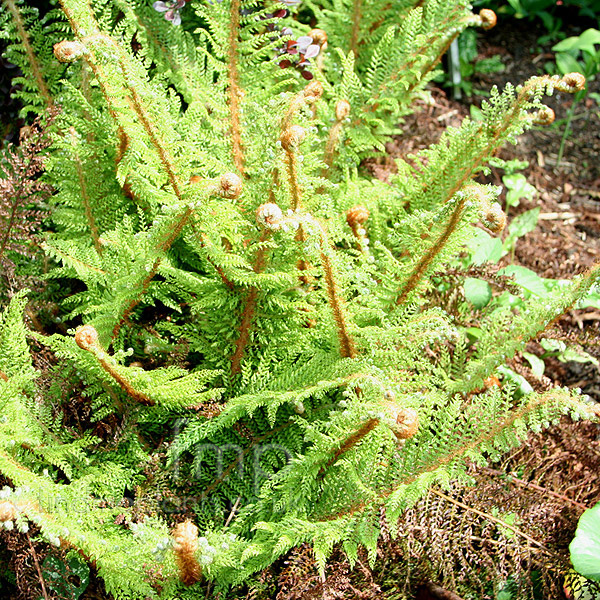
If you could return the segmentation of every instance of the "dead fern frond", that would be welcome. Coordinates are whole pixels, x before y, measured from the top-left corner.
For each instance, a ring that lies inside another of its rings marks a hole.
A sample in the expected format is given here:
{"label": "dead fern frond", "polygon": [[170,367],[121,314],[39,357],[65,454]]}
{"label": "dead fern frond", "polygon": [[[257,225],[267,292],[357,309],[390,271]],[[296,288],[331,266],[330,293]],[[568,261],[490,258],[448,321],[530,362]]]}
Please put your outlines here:
{"label": "dead fern frond", "polygon": [[46,212],[42,203],[52,194],[52,188],[40,178],[44,168],[44,155],[51,142],[48,130],[57,115],[57,109],[49,109],[44,124],[39,118],[30,126],[22,127],[19,145],[9,144],[0,158],[0,265],[5,286],[8,293],[23,286],[23,281],[16,282],[15,263],[19,256],[25,257],[31,260],[37,252],[37,245],[35,235]]}

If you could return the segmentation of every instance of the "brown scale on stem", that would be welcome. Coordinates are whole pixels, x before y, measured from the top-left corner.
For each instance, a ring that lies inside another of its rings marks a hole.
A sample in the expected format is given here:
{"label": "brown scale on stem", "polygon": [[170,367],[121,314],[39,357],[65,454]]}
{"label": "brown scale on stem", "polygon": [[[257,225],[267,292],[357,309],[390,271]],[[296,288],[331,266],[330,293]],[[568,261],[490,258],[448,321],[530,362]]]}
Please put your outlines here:
{"label": "brown scale on stem", "polygon": [[175,172],[174,162],[167,150],[160,140],[160,135],[151,119],[135,86],[129,81],[128,68],[123,59],[119,60],[122,72],[127,88],[130,93],[130,100],[131,106],[137,115],[159,156],[173,190],[178,199],[182,201],[182,187],[178,177]]}
{"label": "brown scale on stem", "polygon": [[336,105],[335,110],[336,120],[330,130],[324,154],[324,162],[326,166],[321,173],[322,177],[328,177],[339,142],[343,126],[343,121],[349,116],[351,108],[349,103],[345,100],[339,100]]}
{"label": "brown scale on stem", "polygon": [[293,120],[300,109],[305,105],[313,105],[322,97],[323,91],[323,85],[318,81],[312,81],[301,91],[293,97],[287,110],[282,120],[281,127],[282,134],[292,126]]}
{"label": "brown scale on stem", "polygon": [[[246,348],[250,337],[251,327],[254,319],[259,293],[259,288],[253,287],[245,297],[240,326],[240,333],[235,346],[235,350],[231,360],[232,365],[231,370],[232,374],[236,374],[240,372],[241,368],[241,362],[245,354]],[[269,214],[265,216],[257,214],[257,219],[261,224],[261,217],[263,220],[263,230],[259,244],[259,248],[257,252],[253,269],[255,273],[260,273],[264,270],[267,257],[267,252],[263,245],[270,236],[271,232],[268,228],[268,223],[273,222],[273,218]],[[257,212],[258,214],[262,208],[269,205],[262,205]]]}
{"label": "brown scale on stem", "polygon": [[229,50],[229,86],[228,91],[230,115],[232,154],[234,166],[243,177],[245,173],[244,168],[244,156],[242,140],[242,131],[240,113],[240,102],[243,96],[243,91],[239,84],[238,59],[238,33],[240,25],[240,0],[231,0],[229,40],[228,46]]}
{"label": "brown scale on stem", "polygon": [[21,14],[14,0],[4,0],[4,3],[13,18],[14,23],[22,43],[38,89],[47,106],[50,107],[54,104],[52,96],[43,77],[42,70],[39,64],[28,34],[25,28]]}
{"label": "brown scale on stem", "polygon": [[351,37],[350,42],[350,46],[349,50],[354,53],[355,59],[358,55],[358,51],[360,32],[361,13],[362,5],[362,0],[354,0],[353,8],[352,21]]}
{"label": "brown scale on stem", "polygon": [[[301,207],[301,199],[302,191],[298,179],[298,166],[297,151],[299,146],[306,136],[306,130],[300,126],[292,125],[283,131],[280,141],[285,152],[285,160],[287,168],[291,199],[291,209],[297,212]],[[295,239],[299,242],[304,242],[306,239],[306,233],[303,226],[299,226]],[[304,259],[300,259],[297,264],[299,271],[307,271],[310,265]],[[306,286],[310,283],[310,277],[307,275],[301,275],[299,280]]]}
{"label": "brown scale on stem", "polygon": [[196,556],[199,545],[198,536],[199,532],[197,526],[188,520],[178,524],[173,531],[174,543],[173,548],[178,566],[180,571],[180,578],[183,583],[188,586],[198,582],[201,577],[201,567]]}
{"label": "brown scale on stem", "polygon": [[101,366],[120,386],[132,399],[141,404],[149,406],[153,406],[156,402],[144,394],[135,390],[130,382],[119,372],[108,353],[102,347],[99,342],[98,334],[94,327],[86,325],[78,328],[75,334],[75,341],[80,348],[91,353],[98,361]]}
{"label": "brown scale on stem", "polygon": [[406,300],[408,296],[417,286],[425,274],[428,268],[434,259],[445,246],[458,225],[463,212],[466,199],[464,198],[457,203],[445,228],[435,243],[423,256],[414,268],[408,279],[402,288],[396,301],[396,305],[402,305]]}
{"label": "brown scale on stem", "polygon": [[297,151],[300,145],[306,136],[306,130],[300,126],[292,125],[283,132],[280,140],[285,153],[285,157],[288,174],[291,197],[291,208],[295,211],[301,207],[301,189],[298,180],[298,168]]}
{"label": "brown scale on stem", "polygon": [[367,208],[361,205],[357,205],[346,211],[346,220],[352,231],[356,239],[360,251],[368,255],[369,240],[366,232],[365,225],[369,217],[369,212]]}
{"label": "brown scale on stem", "polygon": [[354,341],[348,329],[347,319],[345,313],[343,299],[340,294],[335,273],[333,267],[330,256],[331,250],[325,231],[319,223],[319,241],[321,249],[321,260],[329,301],[333,314],[337,329],[340,349],[340,355],[345,358],[356,358],[357,353]]}
{"label": "brown scale on stem", "polygon": [[323,476],[326,470],[338,461],[338,459],[352,449],[374,429],[378,426],[380,422],[379,419],[372,418],[368,420],[345,440],[342,444],[334,453],[320,471],[319,475]]}

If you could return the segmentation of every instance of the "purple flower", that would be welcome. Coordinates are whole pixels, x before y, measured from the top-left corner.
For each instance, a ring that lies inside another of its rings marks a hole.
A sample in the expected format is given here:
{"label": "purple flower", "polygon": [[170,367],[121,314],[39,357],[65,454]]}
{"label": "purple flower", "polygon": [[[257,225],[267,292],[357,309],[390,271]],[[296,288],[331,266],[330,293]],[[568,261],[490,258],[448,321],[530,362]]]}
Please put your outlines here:
{"label": "purple flower", "polygon": [[181,21],[180,10],[186,5],[186,0],[168,0],[165,2],[161,0],[158,0],[153,3],[153,8],[157,11],[163,13],[165,19],[173,23],[173,25],[180,25]]}
{"label": "purple flower", "polygon": [[[305,79],[309,80],[313,78],[313,74],[306,68],[311,64],[309,59],[317,57],[321,50],[320,45],[313,43],[313,38],[309,36],[302,36],[295,40],[290,40],[284,43],[283,47],[279,49],[279,53],[288,55],[288,57],[280,61],[279,65],[282,69],[294,65]],[[291,35],[291,29],[285,28],[282,32],[283,35]],[[297,56],[297,60],[293,62],[290,60],[289,56]]]}

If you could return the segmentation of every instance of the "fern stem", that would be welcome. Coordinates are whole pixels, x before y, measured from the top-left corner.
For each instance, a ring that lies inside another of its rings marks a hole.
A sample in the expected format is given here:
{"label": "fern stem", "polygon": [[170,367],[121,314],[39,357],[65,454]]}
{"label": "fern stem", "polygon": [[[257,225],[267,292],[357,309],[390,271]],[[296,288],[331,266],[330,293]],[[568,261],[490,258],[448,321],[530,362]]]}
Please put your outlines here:
{"label": "fern stem", "polygon": [[201,99],[197,92],[196,87],[193,82],[189,80],[188,70],[185,65],[178,61],[172,47],[167,43],[162,43],[158,33],[157,29],[152,27],[153,23],[152,19],[145,19],[146,15],[140,15],[134,11],[125,3],[119,3],[119,8],[137,21],[139,28],[144,30],[148,40],[159,51],[158,53],[165,58],[168,63],[170,72],[179,76],[184,84],[185,88],[182,93],[186,101],[190,104]]}
{"label": "fern stem", "polygon": [[[548,76],[532,78],[524,84],[513,104],[511,109],[486,145],[473,159],[469,161],[469,165],[450,189],[445,194],[444,202],[448,202],[460,189],[482,163],[496,148],[502,142],[502,136],[518,118],[518,114],[522,109],[523,105],[529,98],[533,89],[551,80]],[[464,204],[464,199],[457,206],[446,228],[436,243],[423,257],[414,270],[401,292],[396,302],[397,305],[402,304],[408,295],[416,286],[422,277],[430,263],[440,250],[444,247],[459,221],[460,213]],[[478,130],[478,135],[484,135],[484,123]],[[443,172],[439,178],[443,179]]]}
{"label": "fern stem", "polygon": [[277,204],[276,200],[275,191],[279,186],[279,171],[278,167],[274,167],[272,174],[272,183],[269,190],[269,203]]}
{"label": "fern stem", "polygon": [[47,106],[50,107],[54,104],[52,96],[47,86],[42,74],[42,70],[38,62],[28,34],[26,30],[19,10],[14,0],[3,0],[12,16],[32,71],[33,76],[35,80],[39,91]]}
{"label": "fern stem", "polygon": [[[107,104],[108,111],[117,127],[118,141],[116,156],[117,167],[123,157],[129,144],[129,138],[119,118],[119,109],[116,101],[117,95],[112,93],[105,83],[109,80],[92,52],[86,55],[86,61],[94,73],[97,81]],[[59,0],[62,9],[70,24],[73,31],[84,44],[88,41],[95,38],[102,38],[118,50],[112,38],[100,33],[89,5],[84,7],[85,19],[90,28],[83,27],[78,20],[80,7],[75,8],[70,5],[68,0]],[[133,199],[127,182],[123,186],[124,193]]]}
{"label": "fern stem", "polygon": [[288,173],[288,177],[290,189],[291,201],[291,209],[297,211],[301,206],[301,199],[302,195],[301,188],[298,181],[298,163],[296,154],[293,149],[286,149],[286,162]]}
{"label": "fern stem", "polygon": [[51,247],[44,242],[40,246],[46,251],[50,250],[54,253],[66,260],[66,262],[72,262],[78,265],[82,268],[87,270],[88,269],[94,272],[104,275],[106,274],[106,271],[94,266],[87,263],[79,259],[74,256],[70,255],[63,251],[58,248]]}
{"label": "fern stem", "polygon": [[0,262],[3,257],[10,238],[10,234],[14,226],[18,211],[21,192],[27,179],[23,176],[19,178],[19,186],[14,195],[14,201],[11,206],[11,212],[0,245]]}
{"label": "fern stem", "polygon": [[337,328],[338,337],[340,348],[340,355],[345,358],[356,358],[357,354],[355,344],[353,339],[349,332],[344,307],[343,300],[340,295],[336,277],[330,256],[331,252],[331,248],[324,229],[319,223],[318,225],[319,229],[320,255],[329,301]]}
{"label": "fern stem", "polygon": [[140,285],[140,290],[127,306],[120,319],[113,328],[112,339],[116,338],[122,326],[127,320],[132,311],[139,303],[146,292],[152,280],[156,274],[161,263],[164,255],[184,228],[192,214],[192,209],[189,207],[184,211],[175,225],[170,230],[168,235],[158,244],[157,248],[161,253],[155,260],[150,270]]}
{"label": "fern stem", "polygon": [[[291,126],[284,130],[281,137],[285,153],[285,162],[287,167],[289,186],[291,198],[291,209],[298,212],[301,208],[302,190],[298,180],[298,163],[296,151],[299,144],[298,140],[303,139],[304,131],[302,128]],[[301,222],[294,240],[298,242],[304,242],[306,239],[306,232],[303,224]],[[301,271],[307,271],[310,265],[303,257],[297,262],[297,268]],[[310,278],[307,274],[299,276],[300,282],[306,285],[310,282]],[[295,136],[293,135],[302,132],[294,143],[289,142]]]}
{"label": "fern stem", "polygon": [[104,352],[94,353],[99,363],[102,367],[120,386],[127,394],[131,398],[135,401],[147,406],[152,406],[156,403],[146,395],[136,390],[127,379],[123,377],[115,370],[114,366],[107,360],[108,354]]}
{"label": "fern stem", "polygon": [[584,511],[590,508],[584,504],[570,498],[563,494],[558,493],[548,489],[548,488],[538,485],[532,482],[522,480],[509,473],[507,473],[487,467],[482,467],[482,470],[492,475],[498,476],[504,481],[517,484],[525,488],[529,488],[543,493],[573,505]]}
{"label": "fern stem", "polygon": [[361,12],[362,6],[362,0],[354,0],[353,6],[352,21],[352,28],[351,33],[350,46],[349,50],[353,53],[355,58],[359,57],[358,56],[358,50],[360,31]]}
{"label": "fern stem", "polygon": [[[203,490],[199,499],[202,500],[208,497],[220,484],[224,482],[235,467],[239,465],[242,460],[255,449],[257,445],[270,438],[276,435],[287,428],[297,424],[295,420],[289,420],[270,430],[266,433],[253,439],[248,447],[244,448],[242,452],[230,463],[223,469],[218,477],[212,481],[208,487]],[[336,383],[338,387],[346,386],[358,380],[367,380],[381,386],[381,381],[370,374],[358,372],[339,379]],[[331,405],[325,405],[316,410],[330,410]]]}
{"label": "fern stem", "polygon": [[[87,187],[86,179],[82,163],[76,148],[75,149],[75,165],[79,182],[79,186],[81,191],[81,198],[84,208],[86,218],[89,226],[93,244],[98,254],[102,255],[103,251],[98,230],[89,199],[89,195]],[[72,139],[73,146],[76,146],[76,138],[73,134]]]}
{"label": "fern stem", "polygon": [[42,572],[36,552],[31,540],[29,533],[27,531],[26,535],[29,545],[31,551],[31,555],[33,559],[42,591],[43,599],[45,600],[49,600],[48,593],[47,595],[45,580],[43,576]]}
{"label": "fern stem", "polygon": [[[203,233],[199,231],[193,219],[190,219],[190,225],[191,229],[196,237],[201,247],[209,251],[213,248],[212,242]],[[225,286],[232,291],[236,288],[233,282],[229,279],[220,265],[216,264],[214,260],[208,255],[206,257],[207,260],[215,270],[220,277]]]}
{"label": "fern stem", "polygon": [[245,354],[245,350],[250,336],[250,328],[253,320],[258,298],[258,288],[252,288],[246,297],[244,309],[242,313],[242,319],[240,325],[240,334],[236,342],[235,351],[231,360],[232,365],[231,370],[232,374],[238,374],[241,369],[241,362]]}
{"label": "fern stem", "polygon": [[[259,292],[259,288],[253,287],[246,296],[244,309],[242,313],[242,319],[240,325],[240,334],[236,342],[235,351],[231,359],[232,365],[231,370],[232,374],[236,374],[240,372],[241,368],[241,362],[245,354],[245,350],[249,340],[251,327],[256,309]],[[260,246],[257,253],[253,269],[256,274],[261,273],[264,269],[266,261],[266,250],[263,243],[269,238],[271,232],[264,230],[260,239]]]}
{"label": "fern stem", "polygon": [[[497,148],[503,142],[502,136],[509,128],[514,123],[518,120],[518,114],[531,95],[532,90],[551,81],[550,76],[541,76],[532,78],[525,83],[516,98],[511,109],[484,148],[474,157],[469,161],[468,166],[463,172],[461,176],[454,184],[450,190],[446,193],[443,203],[447,202],[460,190],[463,185],[479,168],[483,163]],[[473,134],[473,138],[481,137],[486,135],[485,129],[488,126],[484,123],[479,126],[478,131]],[[444,180],[444,173],[442,173],[440,177],[440,179]]]}
{"label": "fern stem", "polygon": [[375,418],[371,418],[361,425],[357,430],[344,440],[342,444],[328,461],[321,469],[318,476],[324,475],[325,471],[335,463],[342,455],[347,453],[354,447],[380,423],[379,419]]}
{"label": "fern stem", "polygon": [[183,200],[180,183],[175,171],[174,162],[168,151],[160,140],[159,134],[156,129],[141,98],[138,93],[135,86],[131,83],[128,74],[128,69],[122,58],[119,61],[126,86],[130,93],[133,107],[158,154],[168,176],[172,189],[179,200]]}
{"label": "fern stem", "polygon": [[322,169],[321,176],[326,178],[330,175],[335,153],[343,126],[341,121],[336,121],[330,130],[324,154],[323,161],[327,167]]}
{"label": "fern stem", "polygon": [[[433,472],[440,468],[444,467],[455,461],[462,459],[472,451],[494,440],[504,431],[512,427],[516,421],[521,420],[536,409],[557,399],[564,402],[566,401],[558,396],[565,390],[551,390],[537,396],[534,400],[509,413],[504,419],[495,423],[493,427],[460,446],[439,457],[436,461],[414,474],[398,482],[394,487],[380,492],[379,499],[384,501],[401,486],[407,486],[416,482],[418,478],[427,473]],[[345,516],[350,516],[366,507],[365,502],[359,502],[343,512]],[[594,414],[591,408],[568,398],[566,402],[572,404],[577,409],[585,408]],[[331,520],[340,517],[338,512],[323,520]]]}
{"label": "fern stem", "polygon": [[414,290],[421,280],[434,259],[443,249],[447,243],[450,237],[455,230],[460,220],[466,200],[463,198],[457,204],[444,230],[433,246],[424,254],[413,270],[411,274],[401,290],[396,302],[396,306],[404,303],[410,293]]}
{"label": "fern stem", "polygon": [[[421,56],[427,55],[430,51],[439,41],[439,35],[426,40],[424,44],[417,49],[412,53],[413,58],[407,61],[403,69],[391,75],[389,79],[392,82],[396,81],[399,77],[410,71]],[[419,77],[407,88],[407,93],[411,93],[422,79],[424,75],[432,70],[440,61],[454,39],[460,35],[460,29],[449,37],[440,51],[430,61],[420,73]],[[439,27],[440,31],[448,28],[450,24],[454,24],[458,11],[453,11]],[[388,81],[384,81],[379,87],[380,92],[372,94],[372,99],[377,100],[388,86]],[[378,106],[376,102],[372,102],[364,110],[367,112],[375,110]],[[421,4],[417,4],[414,8],[418,8]],[[467,17],[468,20],[473,17]]]}
{"label": "fern stem", "polygon": [[239,85],[238,58],[238,40],[240,21],[240,0],[231,0],[230,13],[230,18],[229,41],[228,45],[229,53],[228,59],[229,75],[229,86],[228,90],[231,128],[232,154],[234,166],[243,177],[244,173],[244,156],[242,143],[240,109],[240,99],[242,91]]}
{"label": "fern stem", "polygon": [[84,350],[91,353],[96,359],[105,372],[109,374],[130,397],[135,401],[148,406],[153,406],[156,402],[144,394],[136,390],[128,379],[119,372],[114,363],[112,357],[103,349],[98,340],[98,333],[91,325],[86,325],[79,328],[75,334],[75,340],[78,346]]}
{"label": "fern stem", "polygon": [[18,183],[18,187],[14,191],[12,195],[13,201],[9,218],[4,230],[2,238],[0,242],[0,262],[1,262],[7,247],[10,241],[10,235],[15,224],[19,210],[22,206],[23,194],[26,184],[29,180],[27,175],[34,159],[34,154],[27,152],[27,161],[26,165],[20,165],[18,172],[20,174],[17,179]]}
{"label": "fern stem", "polygon": [[198,528],[189,519],[187,521],[177,524],[173,532],[174,542],[173,549],[180,572],[180,578],[184,585],[189,586],[199,581],[201,577],[201,567],[196,556],[199,546],[198,533]]}

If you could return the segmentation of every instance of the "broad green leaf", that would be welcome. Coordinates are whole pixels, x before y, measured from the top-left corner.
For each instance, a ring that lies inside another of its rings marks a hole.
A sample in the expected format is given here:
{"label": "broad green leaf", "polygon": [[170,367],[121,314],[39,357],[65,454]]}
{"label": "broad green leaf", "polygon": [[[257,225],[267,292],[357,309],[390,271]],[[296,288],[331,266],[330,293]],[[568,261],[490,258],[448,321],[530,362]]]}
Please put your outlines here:
{"label": "broad green leaf", "polygon": [[567,52],[571,50],[579,50],[594,53],[596,44],[600,44],[600,31],[591,27],[578,36],[573,36],[565,39],[553,46],[552,50],[555,52]]}
{"label": "broad green leaf", "polygon": [[566,345],[564,341],[560,340],[550,339],[544,339],[546,338],[540,340],[540,344],[546,351],[551,352],[562,352],[566,349]]}
{"label": "broad green leaf", "polygon": [[481,229],[477,229],[476,233],[468,245],[469,248],[472,252],[471,263],[475,265],[481,265],[487,262],[497,263],[502,256],[503,247],[501,239],[490,235]]}
{"label": "broad green leaf", "polygon": [[536,206],[536,208],[529,210],[514,218],[508,228],[508,235],[503,243],[503,247],[504,251],[509,252],[514,247],[516,240],[533,230],[537,224],[539,216],[540,208]]}
{"label": "broad green leaf", "polygon": [[531,370],[535,377],[540,378],[542,377],[545,369],[545,363],[542,359],[535,355],[531,353],[527,352],[522,352],[523,356],[528,362],[530,364]]}
{"label": "broad green leaf", "polygon": [[509,234],[520,237],[531,231],[536,227],[539,217],[540,207],[536,207],[536,208],[529,210],[514,218],[509,227]]}
{"label": "broad green leaf", "polygon": [[536,191],[535,187],[528,183],[524,175],[517,173],[511,173],[503,176],[502,180],[507,189],[506,201],[508,206],[518,206],[521,199],[526,198],[531,198]]}
{"label": "broad green leaf", "polygon": [[582,298],[577,305],[577,309],[594,308],[600,309],[600,291],[590,291],[587,295]]}
{"label": "broad green leaf", "polygon": [[600,503],[597,503],[594,507],[584,512],[581,517],[574,538],[569,547],[571,557],[571,561],[576,571],[588,578],[596,581],[600,581]]}
{"label": "broad green leaf", "polygon": [[538,296],[545,296],[547,293],[547,289],[542,278],[530,269],[519,265],[509,265],[499,271],[499,274],[513,277],[516,283],[524,289]]}
{"label": "broad green leaf", "polygon": [[572,72],[581,72],[582,67],[575,57],[568,53],[560,53],[556,55],[556,62],[560,72],[564,74]]}
{"label": "broad green leaf", "polygon": [[525,378],[508,367],[502,364],[497,370],[505,379],[512,382],[517,386],[517,390],[519,395],[526,395],[533,392],[533,388]]}
{"label": "broad green leaf", "polygon": [[599,364],[597,359],[582,349],[570,346],[568,346],[563,340],[543,339],[539,342],[546,351],[554,353],[560,362],[568,362],[591,363],[597,366]]}
{"label": "broad green leaf", "polygon": [[463,286],[465,295],[465,298],[477,308],[482,308],[488,304],[492,297],[491,287],[487,281],[474,278],[466,278]]}
{"label": "broad green leaf", "polygon": [[562,362],[570,362],[587,363],[591,363],[598,367],[599,363],[597,359],[588,353],[581,349],[571,347],[567,347],[563,353],[556,357]]}

